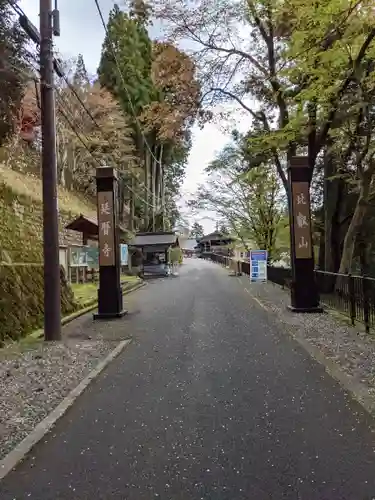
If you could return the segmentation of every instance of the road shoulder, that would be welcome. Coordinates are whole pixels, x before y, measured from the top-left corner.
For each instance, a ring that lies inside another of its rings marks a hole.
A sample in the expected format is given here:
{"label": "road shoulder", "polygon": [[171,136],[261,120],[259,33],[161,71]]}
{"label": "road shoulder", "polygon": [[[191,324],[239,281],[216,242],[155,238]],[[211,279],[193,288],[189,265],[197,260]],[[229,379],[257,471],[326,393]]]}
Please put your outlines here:
{"label": "road shoulder", "polygon": [[319,314],[299,314],[293,313],[287,309],[290,300],[288,292],[277,285],[270,283],[261,283],[251,284],[247,276],[241,276],[238,280],[246,293],[264,310],[273,315],[283,326],[283,330],[292,337],[318,362],[325,367],[326,371],[336,380],[371,414],[375,416],[375,342],[373,337],[362,333],[327,313]]}
{"label": "road shoulder", "polygon": [[[62,328],[63,339],[59,342],[45,342],[37,336],[29,336],[0,350],[0,479],[9,471],[9,464],[13,464],[11,468],[41,439],[94,378],[129,344],[131,336],[126,318],[116,321],[93,321],[93,314],[89,312],[75,318]],[[119,321],[123,326],[119,328]]]}
{"label": "road shoulder", "polygon": [[0,461],[0,481],[23,460],[35,445],[44,438],[44,437],[56,423],[66,412],[69,408],[88,386],[107,366],[111,362],[128,346],[131,340],[129,339],[121,342],[77,385],[60,403],[49,415],[45,418],[14,448]]}

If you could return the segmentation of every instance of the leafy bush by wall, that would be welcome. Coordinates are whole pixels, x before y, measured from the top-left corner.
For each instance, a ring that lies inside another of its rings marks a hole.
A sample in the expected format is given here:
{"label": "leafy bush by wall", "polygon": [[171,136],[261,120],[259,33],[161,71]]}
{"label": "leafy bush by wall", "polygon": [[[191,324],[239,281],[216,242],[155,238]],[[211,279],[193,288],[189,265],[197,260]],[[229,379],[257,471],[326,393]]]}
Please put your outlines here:
{"label": "leafy bush by wall", "polygon": [[[22,264],[16,265],[0,264],[0,345],[4,340],[11,339],[16,340],[22,337],[43,325],[44,305],[43,266],[36,264]],[[66,280],[63,268],[60,271],[61,293],[61,306],[62,314],[66,315],[75,311],[78,307],[71,289]]]}

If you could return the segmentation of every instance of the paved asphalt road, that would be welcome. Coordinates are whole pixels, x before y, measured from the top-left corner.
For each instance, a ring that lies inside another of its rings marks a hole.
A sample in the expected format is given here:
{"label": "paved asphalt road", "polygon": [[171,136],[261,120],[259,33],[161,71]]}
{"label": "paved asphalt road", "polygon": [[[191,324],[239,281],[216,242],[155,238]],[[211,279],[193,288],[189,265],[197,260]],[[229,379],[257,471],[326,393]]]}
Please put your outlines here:
{"label": "paved asphalt road", "polygon": [[375,497],[375,442],[371,427],[375,423],[344,392],[282,329],[275,319],[250,299],[236,278],[228,277],[227,271],[210,263],[193,260],[184,266],[180,276],[156,282],[136,293],[130,300],[137,303],[138,311],[118,323],[118,328],[133,336],[134,342],[89,388],[57,425],[45,441],[37,446],[28,459],[4,479],[0,486],[0,499],[68,500],[147,500],[153,499],[170,500],[275,500],[288,499],[317,500],[369,500]]}

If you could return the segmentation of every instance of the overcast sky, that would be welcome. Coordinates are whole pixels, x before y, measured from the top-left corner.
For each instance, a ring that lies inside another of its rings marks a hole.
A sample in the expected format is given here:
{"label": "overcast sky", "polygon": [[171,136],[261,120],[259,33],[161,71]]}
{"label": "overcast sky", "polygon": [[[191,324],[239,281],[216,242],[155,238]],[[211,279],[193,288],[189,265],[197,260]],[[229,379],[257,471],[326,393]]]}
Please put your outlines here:
{"label": "overcast sky", "polygon": [[[99,62],[102,43],[104,38],[104,30],[93,0],[59,0],[58,5],[60,17],[61,36],[54,40],[56,48],[64,58],[75,58],[80,52],[83,56],[89,73],[95,74]],[[214,159],[215,155],[229,140],[228,134],[224,133],[218,124],[207,124],[202,131],[196,126],[193,130],[193,144],[186,172],[186,177],[182,192],[182,200],[188,199],[190,193],[194,193],[198,184],[204,181],[204,168]],[[34,24],[39,28],[39,0],[20,0],[19,4]],[[233,118],[238,129],[245,131],[249,125],[249,120],[234,111]],[[215,222],[208,219],[212,214],[203,213],[200,217],[206,233],[212,231],[215,226]],[[100,4],[106,21],[109,13],[115,2],[114,0],[101,0]],[[151,28],[150,36],[157,39],[161,34],[160,26],[156,25]],[[184,207],[183,200],[179,206]]]}

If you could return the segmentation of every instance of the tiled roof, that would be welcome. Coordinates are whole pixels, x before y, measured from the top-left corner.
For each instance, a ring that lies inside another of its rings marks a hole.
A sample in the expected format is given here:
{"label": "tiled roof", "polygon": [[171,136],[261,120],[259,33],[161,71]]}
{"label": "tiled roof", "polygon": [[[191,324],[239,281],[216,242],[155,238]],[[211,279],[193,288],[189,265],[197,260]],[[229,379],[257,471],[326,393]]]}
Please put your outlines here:
{"label": "tiled roof", "polygon": [[172,232],[157,232],[153,233],[149,232],[150,233],[137,233],[136,235],[129,243],[130,246],[139,247],[159,245],[166,245],[166,246],[174,244],[177,240],[177,235]]}
{"label": "tiled roof", "polygon": [[215,232],[211,233],[202,237],[199,241],[199,243],[203,242],[207,242],[211,240],[233,240],[233,239],[230,235],[226,235],[222,233],[218,232]]}

